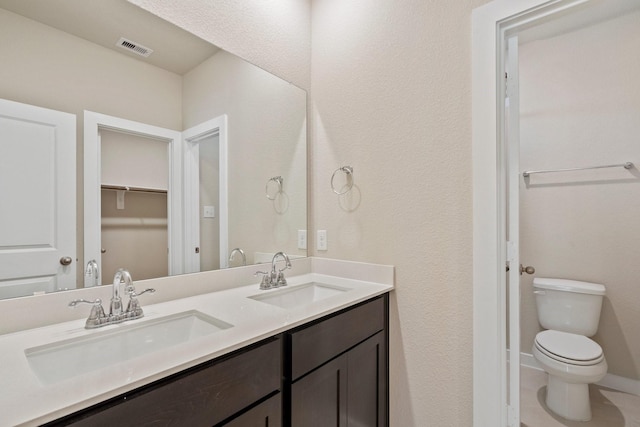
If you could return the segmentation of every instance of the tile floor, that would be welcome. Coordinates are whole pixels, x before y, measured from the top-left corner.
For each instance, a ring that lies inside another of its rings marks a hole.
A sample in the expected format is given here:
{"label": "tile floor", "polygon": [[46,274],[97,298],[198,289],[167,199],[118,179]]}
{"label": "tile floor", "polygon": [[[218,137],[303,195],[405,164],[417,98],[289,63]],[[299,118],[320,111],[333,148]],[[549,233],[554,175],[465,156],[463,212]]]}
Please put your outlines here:
{"label": "tile floor", "polygon": [[585,422],[568,421],[553,414],[545,405],[547,374],[543,371],[526,367],[521,367],[521,427],[640,427],[640,396],[631,395],[595,385],[590,385],[590,392],[593,417],[591,421]]}

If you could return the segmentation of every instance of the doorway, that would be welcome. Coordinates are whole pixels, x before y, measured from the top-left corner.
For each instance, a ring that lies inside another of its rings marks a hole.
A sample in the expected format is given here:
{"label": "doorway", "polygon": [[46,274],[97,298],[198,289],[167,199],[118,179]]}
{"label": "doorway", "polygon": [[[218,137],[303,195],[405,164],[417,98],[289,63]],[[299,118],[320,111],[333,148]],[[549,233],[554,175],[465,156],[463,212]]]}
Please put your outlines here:
{"label": "doorway", "polygon": [[[530,250],[513,241],[520,239],[520,233],[510,233],[507,224],[515,216],[520,227],[520,215],[507,211],[514,201],[509,199],[513,190],[523,188],[521,167],[510,169],[510,142],[507,122],[512,111],[504,106],[508,88],[504,73],[507,62],[508,40],[514,36],[519,36],[521,40],[514,45],[522,44],[522,36],[541,39],[550,37],[548,23],[561,22],[562,26],[555,29],[565,33],[614,16],[622,16],[639,7],[638,1],[527,1],[515,2],[497,0],[473,11],[473,136],[474,180],[474,425],[520,426],[520,362],[512,363],[520,356],[506,351],[510,346],[517,353],[529,344],[526,334],[521,333],[519,322],[520,299],[516,293],[531,290],[522,285],[519,278],[507,281],[504,264],[509,261],[518,268],[520,255],[530,256]],[[587,150],[571,152],[569,158],[556,160],[571,160],[566,167],[585,165]],[[514,177],[521,182],[515,185],[509,183]],[[530,311],[525,313],[528,323],[532,315]],[[579,190],[586,189],[589,185],[580,185]],[[545,169],[544,165],[531,167]],[[561,274],[548,270],[548,274]],[[523,341],[522,348],[516,341]]]}
{"label": "doorway", "polygon": [[519,255],[523,264],[537,267],[534,275],[522,274],[518,284],[520,294],[520,351],[521,355],[520,420],[526,425],[555,426],[557,422],[541,397],[547,392],[546,376],[531,354],[536,334],[540,331],[533,277],[570,279],[605,285],[606,291],[598,332],[591,339],[601,346],[608,365],[608,375],[597,384],[591,385],[592,419],[588,425],[599,426],[615,425],[625,418],[635,418],[612,397],[603,398],[610,392],[601,388],[602,383],[617,390],[616,395],[622,395],[626,388],[615,383],[622,378],[637,382],[640,344],[634,331],[638,310],[629,308],[626,301],[638,299],[636,279],[640,272],[637,260],[640,255],[636,243],[640,238],[637,219],[640,214],[640,171],[632,164],[637,163],[640,99],[635,77],[640,71],[640,2],[636,2],[636,8],[621,14],[598,14],[593,20],[576,25],[564,17],[519,32],[519,157],[517,164],[519,196]]}
{"label": "doorway", "polygon": [[185,166],[184,174],[185,244],[185,273],[205,271],[213,269],[225,268],[229,267],[228,218],[228,149],[227,116],[222,115],[185,130],[182,134]]}
{"label": "doorway", "polygon": [[108,129],[99,129],[101,148],[101,258],[99,264],[104,274],[102,284],[108,283],[120,267],[125,269],[138,280],[168,276],[169,267],[168,217],[169,171],[168,145],[166,141]]}
{"label": "doorway", "polygon": [[[85,286],[95,286],[109,283],[116,271],[106,271],[102,262],[104,254],[111,268],[130,268],[133,275],[136,268],[119,264],[126,260],[126,251],[120,246],[128,246],[120,238],[133,228],[153,236],[151,241],[165,240],[157,257],[163,258],[161,269],[171,275],[183,272],[182,240],[182,169],[181,136],[180,132],[85,110],[84,125],[84,226],[85,233],[84,246],[85,264],[97,267],[90,269],[92,277],[85,277]],[[136,206],[142,200],[141,210],[148,210],[149,206],[165,204],[166,214],[158,207],[151,216],[147,211],[143,221],[140,216],[132,218],[125,215],[111,215],[103,225],[103,197],[110,205],[104,209],[106,213],[115,206],[115,211],[124,212],[128,200]],[[160,174],[148,174],[149,156],[164,164],[158,167]],[[141,267],[140,276],[155,275],[157,271],[148,271]],[[105,144],[109,144],[114,150],[102,150],[103,136]],[[110,249],[103,245],[103,236],[107,239],[104,243],[112,242]],[[110,166],[103,165],[103,155]]]}

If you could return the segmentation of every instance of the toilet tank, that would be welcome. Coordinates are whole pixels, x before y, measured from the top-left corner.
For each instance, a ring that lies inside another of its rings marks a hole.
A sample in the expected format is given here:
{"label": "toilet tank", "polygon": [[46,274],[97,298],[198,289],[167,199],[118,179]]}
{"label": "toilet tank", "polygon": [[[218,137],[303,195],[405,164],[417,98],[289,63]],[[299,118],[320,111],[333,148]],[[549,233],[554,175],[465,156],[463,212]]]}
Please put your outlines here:
{"label": "toilet tank", "polygon": [[550,329],[582,335],[590,337],[597,332],[605,289],[604,285],[599,284],[565,279],[543,278],[534,278],[533,285],[539,322],[543,328]]}

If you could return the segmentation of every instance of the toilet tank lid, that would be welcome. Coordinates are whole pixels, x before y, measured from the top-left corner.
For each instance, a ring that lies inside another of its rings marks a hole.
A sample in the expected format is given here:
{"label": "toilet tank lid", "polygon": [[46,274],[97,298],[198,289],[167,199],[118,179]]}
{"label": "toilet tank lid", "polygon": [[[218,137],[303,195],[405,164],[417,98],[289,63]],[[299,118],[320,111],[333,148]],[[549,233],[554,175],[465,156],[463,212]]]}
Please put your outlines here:
{"label": "toilet tank lid", "polygon": [[596,295],[605,295],[605,286],[601,284],[565,279],[547,278],[534,278],[533,283],[534,288],[545,289],[570,292],[591,294]]}

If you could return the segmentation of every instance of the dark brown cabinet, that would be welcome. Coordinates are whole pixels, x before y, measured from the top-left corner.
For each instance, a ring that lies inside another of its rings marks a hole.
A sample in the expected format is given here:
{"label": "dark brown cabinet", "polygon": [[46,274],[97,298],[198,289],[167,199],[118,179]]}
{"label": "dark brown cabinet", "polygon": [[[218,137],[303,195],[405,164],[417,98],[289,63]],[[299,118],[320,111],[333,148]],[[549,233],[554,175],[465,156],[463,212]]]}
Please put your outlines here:
{"label": "dark brown cabinet", "polygon": [[346,426],[347,412],[347,384],[346,380],[347,374],[347,361],[345,357],[338,357],[291,385],[291,426],[330,427]]}
{"label": "dark brown cabinet", "polygon": [[388,426],[388,376],[386,326],[387,302],[385,296],[305,328],[288,333],[286,338],[291,348],[291,369],[285,386],[290,394],[290,421],[292,427],[384,427]]}
{"label": "dark brown cabinet", "polygon": [[121,427],[132,426],[169,426],[210,427],[221,423],[266,397],[279,391],[281,384],[281,341],[279,337],[266,340],[260,344],[201,365],[135,390],[50,424],[57,426],[70,425],[76,427],[116,426]]}
{"label": "dark brown cabinet", "polygon": [[263,402],[239,416],[228,422],[221,425],[221,427],[282,427],[282,413],[281,409],[282,403],[281,394],[279,393]]}
{"label": "dark brown cabinet", "polygon": [[380,332],[347,353],[347,413],[348,417],[347,426],[354,427],[370,426],[381,427],[388,425],[387,416],[388,388],[387,371],[388,367],[387,360],[387,353],[384,332]]}
{"label": "dark brown cabinet", "polygon": [[47,424],[49,426],[111,426],[268,427],[388,427],[388,295],[383,295],[283,333],[248,347],[181,372]]}

